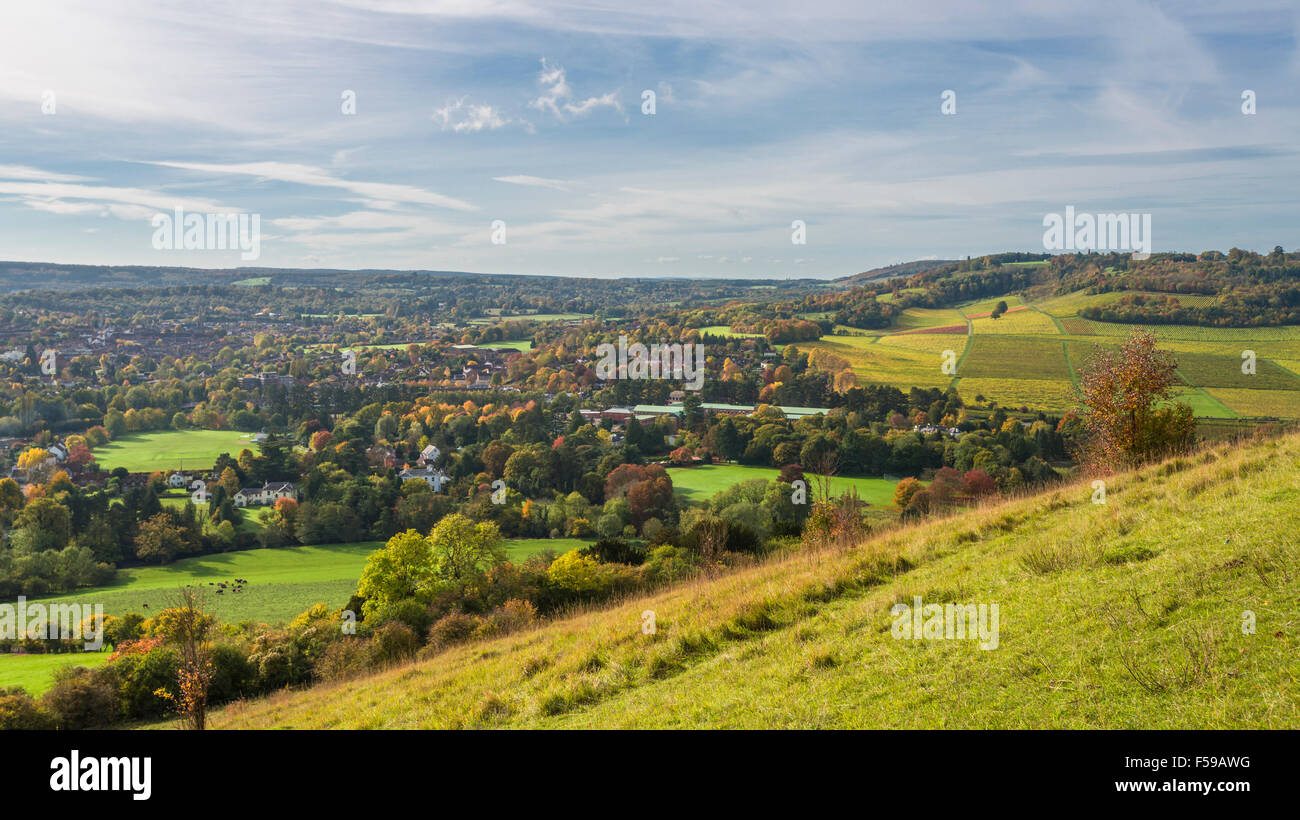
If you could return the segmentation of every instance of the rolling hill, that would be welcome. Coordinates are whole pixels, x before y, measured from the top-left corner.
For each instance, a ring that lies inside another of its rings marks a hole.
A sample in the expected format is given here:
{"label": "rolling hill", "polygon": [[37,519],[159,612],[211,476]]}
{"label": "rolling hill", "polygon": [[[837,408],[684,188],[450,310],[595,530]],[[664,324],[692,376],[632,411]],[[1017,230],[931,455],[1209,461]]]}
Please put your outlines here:
{"label": "rolling hill", "polygon": [[836,279],[835,281],[859,284],[874,280],[882,281],[894,278],[905,277],[953,263],[958,260],[931,259],[917,260],[880,267]]}
{"label": "rolling hill", "polygon": [[[840,327],[816,340],[795,343],[799,351],[825,350],[847,361],[861,384],[884,383],[901,387],[955,387],[967,403],[983,396],[1006,407],[1024,406],[1059,413],[1077,406],[1078,375],[1096,351],[1117,346],[1138,325],[1087,320],[1078,311],[1113,299],[1114,295],[1077,293],[1033,302],[1011,294],[940,309],[911,307],[904,310],[893,327],[871,331]],[[1150,326],[1162,349],[1171,352],[1179,362],[1177,400],[1190,404],[1197,417],[1219,419],[1259,418],[1300,419],[1300,326],[1237,328],[1166,324]],[[1242,353],[1248,350],[1258,357],[1256,371],[1248,374],[1242,371]],[[945,372],[941,366],[946,352],[956,357],[956,374]],[[996,320],[989,313],[1000,300],[1008,303],[1009,311]]]}
{"label": "rolling hill", "polygon": [[[776,728],[1294,728],[1300,725],[1300,704],[1294,696],[1300,653],[1300,549],[1293,537],[1300,524],[1300,434],[1206,451],[1110,478],[1104,505],[1094,503],[1095,490],[1085,481],[878,535],[851,549],[796,553],[734,573],[700,579],[606,609],[579,613],[528,632],[466,646],[376,675],[233,705],[213,713],[211,724],[218,728],[723,727]],[[891,608],[919,598],[926,603],[999,605],[998,646],[987,651],[971,640],[915,640],[894,638]],[[655,613],[656,631],[642,634],[647,611]]]}

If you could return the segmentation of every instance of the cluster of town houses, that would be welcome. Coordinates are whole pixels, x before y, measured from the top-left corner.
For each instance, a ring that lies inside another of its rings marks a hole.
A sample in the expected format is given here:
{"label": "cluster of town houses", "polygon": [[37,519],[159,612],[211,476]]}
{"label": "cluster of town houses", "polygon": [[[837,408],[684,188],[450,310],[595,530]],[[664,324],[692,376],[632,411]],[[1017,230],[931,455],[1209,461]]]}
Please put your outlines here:
{"label": "cluster of town houses", "polygon": [[[262,486],[241,488],[232,498],[235,507],[263,506],[273,505],[281,498],[298,499],[298,489],[293,482],[266,482]],[[399,479],[403,481],[413,479],[425,481],[434,492],[440,492],[451,479],[443,470],[434,466],[441,455],[439,448],[431,444],[423,449],[415,467],[405,467],[399,474]],[[174,489],[188,489],[196,477],[179,472],[169,475],[168,486]],[[204,503],[209,500],[210,493],[200,488],[195,499]]]}

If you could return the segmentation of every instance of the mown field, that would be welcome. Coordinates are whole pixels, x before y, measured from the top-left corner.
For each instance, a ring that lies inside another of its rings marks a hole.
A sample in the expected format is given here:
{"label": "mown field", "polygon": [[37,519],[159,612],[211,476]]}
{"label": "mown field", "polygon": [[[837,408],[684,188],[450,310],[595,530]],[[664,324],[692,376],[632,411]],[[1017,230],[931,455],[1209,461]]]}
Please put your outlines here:
{"label": "mown field", "polygon": [[711,335],[719,337],[736,337],[740,338],[753,337],[759,337],[763,334],[754,333],[733,332],[728,325],[716,325],[698,328],[701,335]]}
{"label": "mown field", "polygon": [[181,469],[186,471],[211,470],[216,459],[223,452],[235,457],[245,448],[257,453],[257,447],[252,441],[252,434],[226,430],[181,430],[130,434],[95,449],[94,454],[101,469],[107,470],[122,467],[132,472],[145,472]]}
{"label": "mown field", "polygon": [[492,325],[507,321],[533,321],[545,323],[586,319],[593,318],[593,314],[569,313],[539,314],[517,314],[478,318],[469,320],[469,324],[478,325]]}
{"label": "mown field", "polygon": [[[887,383],[902,388],[955,386],[967,402],[975,402],[977,395],[1006,407],[1025,407],[1061,412],[1076,406],[1079,372],[1097,350],[1118,345],[1132,331],[1133,325],[1089,321],[1077,315],[1084,307],[1113,302],[1122,294],[1088,294],[1080,292],[1030,303],[1011,295],[968,303],[953,309],[906,309],[894,327],[881,331],[847,330],[795,345],[801,350],[824,349],[848,360],[860,383]],[[1178,360],[1183,398],[1199,417],[1225,419],[1259,417],[1300,418],[1300,327],[1246,328],[1214,328],[1165,325],[1148,328]],[[958,358],[956,375],[946,374],[940,369],[948,353]],[[1254,352],[1256,365],[1254,374],[1242,373],[1243,353]],[[990,314],[999,301],[1006,301],[1009,311],[995,320]],[[1187,304],[1205,304],[1211,297],[1181,295]]]}
{"label": "mown field", "polygon": [[[210,610],[222,621],[234,623],[250,620],[272,623],[291,618],[318,600],[340,607],[353,592],[367,556],[381,545],[379,541],[354,543],[247,550],[183,558],[167,565],[122,569],[111,585],[41,600],[86,604],[102,604],[106,614],[114,615],[129,612],[147,613],[165,608],[179,586],[196,584],[208,588]],[[215,583],[230,583],[237,578],[249,581],[240,593],[216,593]]]}
{"label": "mown field", "polygon": [[[780,471],[775,468],[741,465],[707,465],[695,467],[670,468],[666,471],[672,479],[675,495],[691,503],[703,502],[716,493],[743,481],[758,478],[768,481],[778,479]],[[862,499],[874,506],[894,508],[893,497],[897,482],[890,479],[836,476],[831,479],[830,492],[837,495],[854,488]],[[813,477],[809,476],[809,495],[813,494]]]}
{"label": "mown field", "polygon": [[[733,574],[697,581],[492,641],[471,644],[376,675],[228,706],[209,715],[216,728],[982,728],[1202,729],[1300,727],[1300,701],[1293,696],[1300,643],[1300,550],[1292,535],[1300,525],[1300,435],[1235,447],[1231,446],[1110,478],[1106,505],[1094,504],[1087,481],[882,534],[847,550],[791,554]],[[891,607],[919,598],[924,603],[998,605],[997,648],[984,650],[973,640],[896,638]],[[656,631],[642,634],[642,612],[654,612]]]}
{"label": "mown field", "polygon": [[65,666],[81,666],[92,668],[100,666],[107,662],[110,652],[107,650],[99,652],[85,652],[61,654],[0,654],[0,687],[10,687],[21,686],[30,694],[37,695],[45,691],[52,685],[54,671]]}

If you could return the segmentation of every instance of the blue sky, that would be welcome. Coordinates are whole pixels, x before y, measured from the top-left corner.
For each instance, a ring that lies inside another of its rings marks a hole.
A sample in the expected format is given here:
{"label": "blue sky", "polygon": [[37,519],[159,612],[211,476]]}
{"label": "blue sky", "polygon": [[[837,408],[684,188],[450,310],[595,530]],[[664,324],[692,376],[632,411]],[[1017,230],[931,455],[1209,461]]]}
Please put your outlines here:
{"label": "blue sky", "polygon": [[[1154,250],[1296,247],[1300,117],[1300,12],[1295,3],[855,2],[711,2],[707,0],[557,3],[488,0],[114,3],[45,1],[0,10],[0,259],[105,264],[443,269],[593,276],[833,277],[914,258],[953,258],[1007,250],[1042,250],[1043,216],[1063,211],[1151,213]],[[193,213],[242,211],[261,215],[261,257],[244,263],[235,250],[155,250],[150,218],[179,206]],[[941,114],[941,92],[956,92],[956,115]],[[791,244],[793,220],[807,224],[807,244]],[[506,244],[491,243],[493,220],[506,222]],[[1243,115],[1241,94],[1255,91],[1257,114]],[[657,93],[655,114],[642,114],[642,92]],[[356,114],[341,112],[345,89],[356,94]],[[52,91],[54,113],[41,112]]]}

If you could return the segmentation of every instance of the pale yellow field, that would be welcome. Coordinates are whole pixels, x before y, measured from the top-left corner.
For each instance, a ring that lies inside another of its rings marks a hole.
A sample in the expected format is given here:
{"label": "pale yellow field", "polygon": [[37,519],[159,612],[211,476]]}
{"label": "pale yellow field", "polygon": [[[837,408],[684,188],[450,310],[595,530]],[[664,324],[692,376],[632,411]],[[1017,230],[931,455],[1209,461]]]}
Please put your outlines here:
{"label": "pale yellow field", "polygon": [[1060,332],[1050,317],[1031,309],[1027,309],[1008,313],[997,319],[989,317],[971,319],[974,334],[1056,335]]}
{"label": "pale yellow field", "polygon": [[1300,376],[1300,359],[1274,359],[1275,363],[1284,368]]}
{"label": "pale yellow field", "polygon": [[[848,360],[860,383],[887,383],[896,385],[905,390],[910,387],[946,387],[952,379],[941,372],[942,351],[937,353],[879,344],[863,344],[869,340],[856,337],[827,336],[815,342],[804,342],[797,345],[800,351],[824,349]],[[952,344],[943,350],[952,350],[958,358],[963,352],[967,338],[963,336],[947,335]]]}
{"label": "pale yellow field", "polygon": [[884,336],[879,339],[878,345],[897,347],[938,354],[945,350],[954,350],[959,354],[966,344],[968,338],[964,334],[915,333]]}
{"label": "pale yellow field", "polygon": [[963,315],[967,316],[971,316],[983,313],[990,313],[1000,301],[1005,301],[1009,308],[1019,306],[1023,304],[1022,300],[1018,297],[1009,295],[970,303],[959,308]]}
{"label": "pale yellow field", "polygon": [[1285,418],[1293,418],[1300,417],[1300,391],[1280,390],[1268,390],[1233,388],[1213,388],[1205,390],[1235,412],[1243,416],[1273,416]]}
{"label": "pale yellow field", "polygon": [[908,308],[903,313],[895,327],[906,329],[911,329],[965,324],[966,320],[957,309],[942,309]]}
{"label": "pale yellow field", "polygon": [[973,401],[976,395],[981,394],[1005,407],[1025,405],[1036,409],[1065,410],[1076,405],[1071,383],[1064,380],[977,378],[961,378],[957,388],[961,396],[968,401]]}

